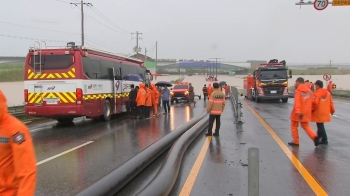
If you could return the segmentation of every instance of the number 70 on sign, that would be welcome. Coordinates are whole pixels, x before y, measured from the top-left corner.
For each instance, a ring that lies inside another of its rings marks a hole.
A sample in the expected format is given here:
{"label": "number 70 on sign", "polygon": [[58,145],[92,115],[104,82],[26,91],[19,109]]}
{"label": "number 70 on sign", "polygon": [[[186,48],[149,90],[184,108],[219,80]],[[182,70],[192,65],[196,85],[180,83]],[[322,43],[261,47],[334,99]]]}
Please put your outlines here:
{"label": "number 70 on sign", "polygon": [[327,8],[328,4],[329,4],[328,0],[315,0],[314,3],[314,8],[317,10],[325,10],[323,9]]}

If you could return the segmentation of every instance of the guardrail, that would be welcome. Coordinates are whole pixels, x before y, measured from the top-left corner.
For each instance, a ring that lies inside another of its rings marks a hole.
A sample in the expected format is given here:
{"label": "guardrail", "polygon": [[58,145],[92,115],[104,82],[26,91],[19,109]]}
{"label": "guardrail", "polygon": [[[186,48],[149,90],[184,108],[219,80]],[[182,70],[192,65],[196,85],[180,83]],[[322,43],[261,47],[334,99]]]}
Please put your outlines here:
{"label": "guardrail", "polygon": [[[350,98],[350,90],[333,89],[332,89],[332,95],[333,97],[337,97]],[[294,86],[290,86],[289,88],[288,86],[288,92],[289,90],[290,97],[294,97],[294,90],[295,90]]]}
{"label": "guardrail", "polygon": [[243,122],[241,118],[243,117],[243,114],[241,110],[242,106],[242,104],[238,98],[240,95],[237,88],[233,87],[230,87],[230,93],[231,99],[230,99],[232,104],[233,104],[235,116],[236,123],[238,124],[242,124]]}
{"label": "guardrail", "polygon": [[19,105],[21,106],[12,106],[8,107],[8,113],[16,117],[23,116],[25,115],[25,112],[24,105]]}

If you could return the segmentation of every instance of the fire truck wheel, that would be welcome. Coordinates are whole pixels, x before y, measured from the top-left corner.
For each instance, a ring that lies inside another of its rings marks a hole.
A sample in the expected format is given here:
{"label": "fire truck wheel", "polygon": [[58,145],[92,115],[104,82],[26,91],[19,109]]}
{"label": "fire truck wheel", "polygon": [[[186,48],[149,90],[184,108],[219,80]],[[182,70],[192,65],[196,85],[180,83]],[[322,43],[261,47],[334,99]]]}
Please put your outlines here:
{"label": "fire truck wheel", "polygon": [[285,99],[281,99],[283,103],[287,103],[288,102],[288,98],[283,98]]}
{"label": "fire truck wheel", "polygon": [[111,118],[111,105],[109,100],[105,100],[104,107],[104,109],[103,116],[101,116],[103,121],[109,121]]}

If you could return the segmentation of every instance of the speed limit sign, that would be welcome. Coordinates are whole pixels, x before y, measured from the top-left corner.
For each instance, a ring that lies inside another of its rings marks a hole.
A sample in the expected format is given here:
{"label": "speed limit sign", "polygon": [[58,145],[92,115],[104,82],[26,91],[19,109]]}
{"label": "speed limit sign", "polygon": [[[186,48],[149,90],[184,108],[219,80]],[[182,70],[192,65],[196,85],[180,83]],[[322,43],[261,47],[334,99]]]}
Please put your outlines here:
{"label": "speed limit sign", "polygon": [[314,3],[314,7],[315,9],[320,11],[325,9],[326,7],[327,9],[328,4],[328,0],[315,0]]}

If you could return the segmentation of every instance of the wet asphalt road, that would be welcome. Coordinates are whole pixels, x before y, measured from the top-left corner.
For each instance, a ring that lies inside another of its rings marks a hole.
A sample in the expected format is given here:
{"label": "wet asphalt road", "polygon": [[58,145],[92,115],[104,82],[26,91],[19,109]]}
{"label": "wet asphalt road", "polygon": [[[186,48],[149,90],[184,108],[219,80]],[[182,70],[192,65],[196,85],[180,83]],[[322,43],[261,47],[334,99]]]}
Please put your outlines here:
{"label": "wet asphalt road", "polygon": [[[48,123],[44,126],[31,128],[31,132],[34,142],[37,159],[38,164],[38,171],[36,195],[74,195],[122,164],[153,143],[173,130],[177,127],[203,112],[203,107],[198,106],[191,110],[186,104],[177,104],[172,106],[170,114],[166,115],[162,114],[155,118],[140,120],[134,120],[130,119],[125,115],[120,115],[111,121],[106,123],[100,122],[94,122],[90,120],[79,120],[72,125],[57,125],[52,123]],[[54,156],[67,152],[69,152],[56,158]],[[81,148],[73,149],[82,145]]]}
{"label": "wet asphalt road", "polygon": [[[350,110],[350,102],[342,100],[335,100],[334,102],[336,111],[330,123],[326,123],[325,125],[328,136],[329,145],[321,145],[316,148],[311,140],[301,128],[299,129],[300,143],[300,147],[289,147],[293,153],[329,195],[337,195],[341,196],[350,194],[350,189],[349,185],[350,179],[350,171],[348,167],[350,163],[350,136],[348,127],[350,126],[350,116],[348,115]],[[291,98],[287,104],[279,103],[265,103],[259,104],[249,101],[248,102],[264,119],[274,130],[279,137],[286,143],[292,140],[291,138],[289,118],[294,102]],[[285,173],[284,175],[289,178],[294,176],[295,172]],[[304,186],[296,186],[294,190],[308,190],[308,188],[301,188]],[[310,123],[316,133],[316,127],[315,123]],[[295,171],[293,165],[290,170]],[[313,195],[312,191],[309,195]],[[291,195],[299,195],[295,193]]]}
{"label": "wet asphalt road", "polygon": [[[248,148],[253,147],[259,148],[260,163],[260,195],[286,195],[290,196],[309,195],[315,195],[315,193],[262,124],[258,120],[243,100],[244,125],[235,125],[233,121],[233,112],[229,103],[222,117],[222,125],[220,137],[213,137],[206,152],[204,160],[191,190],[191,195],[222,195],[235,196],[248,195],[248,172],[246,164],[248,164]],[[325,125],[329,136],[329,146],[322,145],[316,148],[303,130],[299,130],[300,138],[300,147],[288,147],[326,192],[330,195],[342,196],[350,194],[350,189],[348,185],[350,181],[348,166],[350,162],[349,147],[349,135],[346,128],[350,122],[350,117],[344,116],[350,109],[350,102],[335,100],[336,115],[331,123]],[[292,98],[289,103],[265,103],[259,104],[249,101],[248,102],[263,118],[272,128],[285,144],[291,140],[289,124],[289,116],[294,103]],[[172,196],[179,195],[196,160],[206,139],[204,135],[206,129],[190,146],[186,152],[176,183],[170,195]],[[117,195],[134,195],[142,189],[157,173],[167,153],[166,151],[163,155],[138,176],[135,180],[120,191]]]}
{"label": "wet asphalt road", "polygon": [[[139,121],[125,120],[121,123],[117,119],[107,123],[95,123],[88,121],[79,122],[73,127],[56,127],[46,130],[34,131],[33,134],[37,155],[39,161],[89,141],[94,142],[72,152],[38,166],[39,173],[38,180],[37,195],[73,195],[117,167],[149,145],[195,115],[200,114],[206,105],[200,100],[196,107],[191,109],[185,105],[176,105],[171,117],[175,116],[175,120],[167,120],[167,116],[162,115],[155,119]],[[244,125],[235,125],[233,121],[233,111],[229,102],[222,117],[222,125],[220,138],[213,137],[195,182],[190,195],[247,195],[247,153],[249,147],[258,147],[260,152],[260,195],[315,195],[310,187],[276,142],[252,113],[243,101]],[[350,172],[347,168],[350,162],[348,126],[350,122],[350,117],[346,115],[350,109],[350,102],[342,100],[335,100],[336,113],[331,122],[325,125],[329,138],[329,145],[316,147],[301,128],[299,132],[300,136],[300,147],[288,147],[316,180],[329,195],[349,195]],[[258,103],[247,101],[272,128],[285,144],[291,140],[289,122],[289,116],[294,103],[292,98],[288,103]],[[184,157],[177,181],[170,195],[178,195],[182,188],[195,162],[205,140],[204,131],[189,147]],[[166,152],[149,166],[132,182],[116,195],[134,195],[138,192],[155,176],[167,153]],[[160,127],[161,131],[157,131],[155,127]],[[154,127],[151,132],[148,127]],[[126,117],[117,117],[124,120]],[[316,126],[311,124],[315,131]],[[146,135],[142,130],[148,131]]]}

